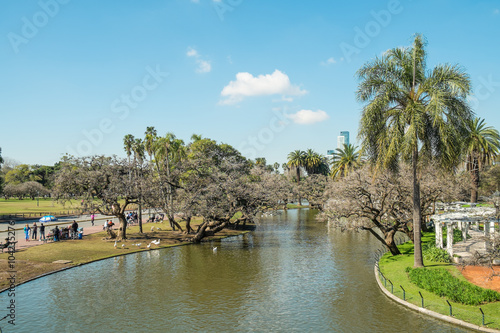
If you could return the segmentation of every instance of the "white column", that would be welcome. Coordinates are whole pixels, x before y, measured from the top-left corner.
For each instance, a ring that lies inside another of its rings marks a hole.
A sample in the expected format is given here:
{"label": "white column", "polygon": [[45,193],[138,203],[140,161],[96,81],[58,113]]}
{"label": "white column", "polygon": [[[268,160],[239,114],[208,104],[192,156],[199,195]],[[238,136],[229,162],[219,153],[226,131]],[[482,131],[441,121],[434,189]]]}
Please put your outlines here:
{"label": "white column", "polygon": [[492,221],[490,223],[490,232],[492,236],[494,235],[495,231],[495,223],[496,222]]}
{"label": "white column", "polygon": [[465,222],[464,223],[462,231],[462,235],[464,243],[465,243],[467,239],[467,235],[469,227],[469,223]]}
{"label": "white column", "polygon": [[479,221],[477,221],[476,224],[476,230],[479,231],[480,231]]}
{"label": "white column", "polygon": [[444,223],[440,222],[437,222],[435,225],[436,239],[436,247],[442,249],[443,249],[443,227]]}
{"label": "white column", "polygon": [[452,258],[453,256],[453,235],[454,223],[450,222],[451,223],[447,223],[447,244],[446,249],[448,253]]}

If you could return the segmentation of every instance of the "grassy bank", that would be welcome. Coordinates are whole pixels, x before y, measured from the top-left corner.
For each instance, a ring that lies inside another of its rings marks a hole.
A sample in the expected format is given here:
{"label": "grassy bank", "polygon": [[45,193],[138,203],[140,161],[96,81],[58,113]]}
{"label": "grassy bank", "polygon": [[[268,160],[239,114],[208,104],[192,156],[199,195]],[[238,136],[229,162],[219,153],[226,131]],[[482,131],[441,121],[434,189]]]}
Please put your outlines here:
{"label": "grassy bank", "polygon": [[[398,246],[403,254],[399,256],[393,256],[388,252],[380,259],[379,264],[380,270],[385,278],[381,279],[388,290],[398,297],[418,306],[422,307],[422,301],[419,292],[422,294],[425,308],[444,315],[450,315],[450,308],[446,299],[419,288],[410,282],[406,271],[406,267],[413,267],[414,260],[412,243],[407,243]],[[478,306],[470,306],[452,302],[450,301],[453,317],[482,327],[482,317],[480,307],[485,314],[485,326],[496,329],[500,329],[500,302],[496,302],[485,304]],[[460,272],[459,267],[452,264],[428,261],[424,261],[426,268],[431,269],[444,268],[460,280],[467,281]],[[425,233],[422,239],[423,242],[434,241],[434,233]],[[403,288],[405,292],[403,296]]]}
{"label": "grassy bank", "polygon": [[[43,274],[68,267],[74,266],[120,255],[169,247],[190,244],[186,239],[186,235],[180,232],[174,232],[164,224],[143,224],[144,234],[139,234],[138,226],[128,227],[128,239],[123,242],[118,242],[115,249],[115,240],[105,240],[106,232],[101,232],[84,236],[83,240],[68,240],[31,247],[16,251],[14,255],[15,259],[16,283],[22,283]],[[1,253],[0,258],[0,291],[8,287],[8,253]],[[225,229],[207,240],[219,239],[244,233],[247,231]],[[151,241],[160,239],[160,245],[152,245],[147,248]],[[66,264],[54,263],[59,260],[67,260],[72,262]],[[165,230],[156,230],[157,226]],[[155,231],[150,231],[153,225]],[[133,245],[141,242],[140,246]]]}

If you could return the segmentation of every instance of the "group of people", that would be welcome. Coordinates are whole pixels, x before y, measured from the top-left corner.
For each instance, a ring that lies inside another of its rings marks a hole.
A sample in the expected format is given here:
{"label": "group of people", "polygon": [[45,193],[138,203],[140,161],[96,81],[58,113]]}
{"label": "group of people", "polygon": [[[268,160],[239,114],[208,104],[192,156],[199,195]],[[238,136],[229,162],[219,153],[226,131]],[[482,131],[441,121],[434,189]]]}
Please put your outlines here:
{"label": "group of people", "polygon": [[43,223],[38,227],[36,223],[35,221],[32,226],[31,228],[29,225],[30,224],[26,224],[24,228],[25,238],[26,241],[30,241],[30,237],[32,238],[31,239],[36,241],[38,236],[38,228],[40,231],[40,235],[38,239],[40,241],[41,241],[46,238],[45,237],[45,227]]}
{"label": "group of people", "polygon": [[103,230],[107,230],[112,228],[113,225],[114,227],[114,224],[112,220],[106,220],[106,221],[103,225]]}
{"label": "group of people", "polygon": [[133,224],[138,222],[138,213],[134,211],[135,212],[129,212],[126,216],[127,224]]}
{"label": "group of people", "polygon": [[[73,223],[66,228],[61,229],[57,226],[51,230],[52,236],[54,237],[54,241],[58,241],[62,238],[68,238],[77,239],[79,230],[78,223],[74,219]],[[45,231],[45,227],[42,222],[39,227],[35,221],[31,227],[27,223],[24,228],[25,238],[26,241],[35,240],[39,239],[37,240],[41,241],[46,239]],[[38,231],[38,230],[41,232],[38,238]]]}

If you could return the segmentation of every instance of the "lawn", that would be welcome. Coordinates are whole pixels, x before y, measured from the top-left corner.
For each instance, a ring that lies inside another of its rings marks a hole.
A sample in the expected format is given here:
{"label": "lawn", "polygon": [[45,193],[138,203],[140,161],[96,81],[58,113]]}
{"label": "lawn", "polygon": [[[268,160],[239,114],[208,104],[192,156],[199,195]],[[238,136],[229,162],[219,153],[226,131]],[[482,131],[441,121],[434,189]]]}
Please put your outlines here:
{"label": "lawn", "polygon": [[[80,205],[80,201],[76,200],[62,204],[51,198],[41,198],[38,200],[25,199],[21,200],[17,199],[8,199],[0,198],[0,215],[19,214],[25,214],[28,218],[30,213],[34,216],[38,216],[48,214],[56,215],[73,214],[72,212],[79,212]],[[130,209],[136,209],[136,205],[129,205]]]}
{"label": "lawn", "polygon": [[[405,271],[406,267],[413,267],[414,260],[412,243],[406,243],[399,246],[400,250],[403,254],[399,256],[393,256],[388,252],[380,259],[379,264],[380,270],[387,281],[381,278],[382,283],[385,284],[387,289],[403,300],[403,289],[404,287],[406,301],[421,306],[422,300],[418,292],[422,294],[424,301],[424,307],[429,310],[446,315],[450,315],[450,308],[447,303],[445,298],[443,298],[419,288],[410,282]],[[478,306],[469,306],[451,302],[453,317],[476,325],[481,326],[482,322],[481,308],[485,315],[485,326],[496,329],[500,329],[500,302],[496,302],[485,304]],[[435,262],[424,261],[426,268],[429,269],[444,268],[460,280],[467,281],[460,272],[460,267],[452,264]],[[422,242],[434,241],[434,233],[425,233],[422,238]],[[391,282],[393,286],[391,289]]]}

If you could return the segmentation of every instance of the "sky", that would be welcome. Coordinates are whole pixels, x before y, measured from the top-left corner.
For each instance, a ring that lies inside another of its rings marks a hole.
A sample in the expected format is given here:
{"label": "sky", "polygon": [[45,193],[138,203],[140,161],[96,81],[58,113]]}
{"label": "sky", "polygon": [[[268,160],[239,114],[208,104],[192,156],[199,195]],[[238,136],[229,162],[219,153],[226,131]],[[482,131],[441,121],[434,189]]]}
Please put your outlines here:
{"label": "sky", "polygon": [[269,164],[286,162],[288,153],[297,149],[312,149],[322,154],[336,147],[340,131],[350,131],[350,142],[359,145],[357,135],[362,106],[354,97],[359,83],[355,71],[390,48],[410,46],[415,33],[422,33],[427,41],[428,68],[445,63],[460,64],[470,76],[474,92],[469,99],[474,112],[491,126],[500,128],[500,1],[422,0],[347,1],[195,0],[98,1],[94,0],[0,0],[0,145],[3,157],[22,163],[53,165],[65,154],[80,156],[99,154],[124,156],[123,137],[129,133],[142,139],[147,126],[154,126],[161,136],[170,131],[187,143],[193,133],[232,145],[248,158],[265,157]]}

